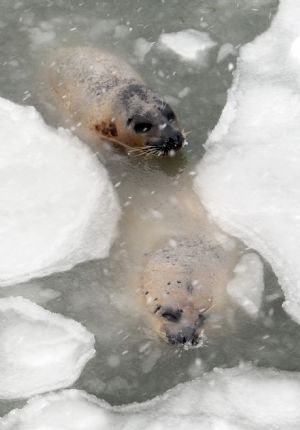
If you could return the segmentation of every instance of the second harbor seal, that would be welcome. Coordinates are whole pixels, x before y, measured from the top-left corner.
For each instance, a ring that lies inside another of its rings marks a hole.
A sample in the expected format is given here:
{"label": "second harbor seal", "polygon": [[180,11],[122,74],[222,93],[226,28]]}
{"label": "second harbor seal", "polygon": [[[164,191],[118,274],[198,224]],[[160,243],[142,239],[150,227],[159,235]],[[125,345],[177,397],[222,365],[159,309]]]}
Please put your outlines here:
{"label": "second harbor seal", "polygon": [[62,49],[58,51],[52,60],[49,75],[51,87],[57,107],[73,121],[82,131],[99,140],[104,139],[123,146],[128,150],[155,156],[162,156],[175,153],[183,146],[185,139],[183,133],[179,128],[177,118],[171,107],[162,98],[146,85],[137,73],[127,63],[108,53],[89,47],[78,47]]}

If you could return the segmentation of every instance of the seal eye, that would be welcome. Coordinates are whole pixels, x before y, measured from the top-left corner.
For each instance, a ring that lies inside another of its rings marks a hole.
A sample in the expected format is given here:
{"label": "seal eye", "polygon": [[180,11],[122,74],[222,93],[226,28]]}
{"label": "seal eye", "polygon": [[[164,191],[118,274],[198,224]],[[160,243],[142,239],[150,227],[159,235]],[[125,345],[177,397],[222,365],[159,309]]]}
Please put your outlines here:
{"label": "seal eye", "polygon": [[180,318],[182,312],[178,311],[167,310],[161,314],[161,316],[171,322],[178,322]]}
{"label": "seal eye", "polygon": [[173,111],[169,111],[166,115],[167,120],[170,122],[174,121],[175,119],[175,115]]}
{"label": "seal eye", "polygon": [[134,126],[134,131],[137,133],[145,133],[151,130],[152,126],[152,124],[147,122],[139,122],[141,123],[136,123]]}
{"label": "seal eye", "polygon": [[203,325],[206,319],[206,318],[203,314],[199,314],[198,317],[198,327]]}

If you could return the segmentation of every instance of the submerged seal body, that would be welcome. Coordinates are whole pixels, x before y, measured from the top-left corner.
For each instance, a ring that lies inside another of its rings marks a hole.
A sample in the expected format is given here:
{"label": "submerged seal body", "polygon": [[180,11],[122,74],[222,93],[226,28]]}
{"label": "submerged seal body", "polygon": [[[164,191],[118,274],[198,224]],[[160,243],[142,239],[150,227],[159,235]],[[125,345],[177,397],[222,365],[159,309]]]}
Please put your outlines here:
{"label": "submerged seal body", "polygon": [[[160,192],[153,194],[144,207],[136,194],[135,205],[126,209],[123,220],[130,229],[126,232],[127,248],[132,259],[127,266],[137,273],[129,281],[138,292],[143,306],[147,313],[150,327],[162,338],[170,344],[187,347],[201,345],[206,336],[216,336],[220,327],[220,319],[227,319],[227,311],[231,315],[231,307],[226,292],[227,283],[232,279],[234,269],[241,256],[241,250],[239,244],[219,230],[208,218],[196,195],[192,191],[187,189],[170,194],[169,187],[162,184]],[[149,200],[152,208],[160,211],[152,216],[149,207]]]}
{"label": "submerged seal body", "polygon": [[126,63],[113,55],[88,47],[61,49],[55,56],[50,66],[49,78],[56,105],[80,128],[94,137],[106,139],[130,149],[136,149],[152,155],[166,155],[181,148],[184,142],[184,137],[179,128],[176,116],[173,110],[164,100],[145,84],[138,74]]}

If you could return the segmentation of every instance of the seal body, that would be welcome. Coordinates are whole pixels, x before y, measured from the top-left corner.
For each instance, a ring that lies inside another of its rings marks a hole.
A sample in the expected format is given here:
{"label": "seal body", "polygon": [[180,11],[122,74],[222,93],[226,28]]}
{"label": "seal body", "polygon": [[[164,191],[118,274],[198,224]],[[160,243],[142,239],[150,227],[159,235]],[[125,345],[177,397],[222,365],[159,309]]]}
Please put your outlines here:
{"label": "seal body", "polygon": [[227,310],[228,299],[226,293],[226,287],[233,275],[233,271],[241,255],[241,248],[237,242],[227,236],[208,220],[207,216],[196,195],[189,189],[178,191],[174,194],[162,186],[161,194],[156,194],[151,198],[152,207],[159,209],[152,217],[148,206],[144,208],[138,205],[138,196],[135,197],[136,206],[128,209],[123,220],[127,226],[126,237],[132,240],[126,244],[132,260],[128,266],[136,270],[136,275],[128,281],[139,292],[142,303],[147,312],[150,325],[158,335],[169,343],[181,346],[199,346],[207,334],[216,332],[215,327],[220,327],[220,322]]}
{"label": "seal body", "polygon": [[181,148],[184,138],[179,128],[175,113],[167,103],[143,82],[139,75],[125,62],[114,56],[89,47],[61,49],[54,57],[49,68],[49,79],[56,106],[69,117],[76,126],[98,140],[106,139],[130,149],[138,149],[152,155],[165,155]]}

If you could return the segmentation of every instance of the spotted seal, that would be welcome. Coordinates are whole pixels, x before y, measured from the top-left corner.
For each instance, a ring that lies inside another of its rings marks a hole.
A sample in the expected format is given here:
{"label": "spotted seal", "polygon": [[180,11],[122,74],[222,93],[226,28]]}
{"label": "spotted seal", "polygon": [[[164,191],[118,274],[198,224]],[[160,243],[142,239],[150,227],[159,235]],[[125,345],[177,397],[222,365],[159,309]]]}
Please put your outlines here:
{"label": "spotted seal", "polygon": [[150,316],[152,325],[160,336],[171,344],[189,346],[200,345],[204,338],[204,334],[214,314],[218,313],[224,304],[226,285],[230,278],[236,259],[235,253],[229,252],[213,239],[207,236],[199,234],[193,237],[179,236],[174,238],[161,245],[151,253],[142,275],[141,287]]}
{"label": "spotted seal", "polygon": [[127,148],[129,152],[136,151],[155,156],[160,156],[172,154],[183,146],[185,140],[182,131],[180,131],[176,115],[168,103],[144,83],[140,76],[124,61],[108,53],[90,47],[62,48],[54,56],[49,67],[49,79],[56,106],[68,116],[76,126],[98,140],[105,139]]}
{"label": "spotted seal", "polygon": [[129,278],[126,282],[136,291],[136,295],[150,330],[149,334],[156,333],[164,340],[173,345],[187,347],[201,345],[204,338],[214,336],[219,332],[220,318],[226,319],[232,308],[226,289],[227,283],[232,279],[234,269],[242,254],[242,248],[237,241],[225,235],[208,217],[198,198],[189,187],[174,189],[167,183],[160,183],[159,191],[146,197],[147,203],[145,205],[145,185],[134,197],[135,204],[124,208],[123,221],[125,227],[122,239],[129,258],[128,265]]}

